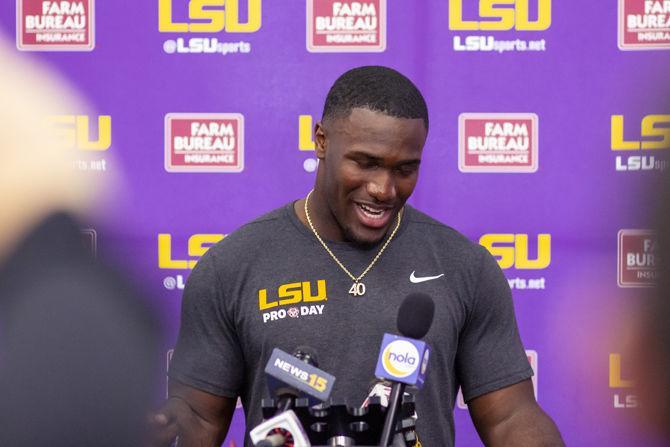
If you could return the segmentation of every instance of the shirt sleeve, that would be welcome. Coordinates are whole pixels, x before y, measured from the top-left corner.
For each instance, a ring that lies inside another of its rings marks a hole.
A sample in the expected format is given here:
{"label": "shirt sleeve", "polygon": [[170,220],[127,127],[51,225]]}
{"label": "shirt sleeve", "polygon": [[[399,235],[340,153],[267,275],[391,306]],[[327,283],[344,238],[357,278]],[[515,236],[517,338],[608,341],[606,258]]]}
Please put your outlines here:
{"label": "shirt sleeve", "polygon": [[210,249],[199,261],[189,277],[184,290],[179,333],[169,370],[169,376],[182,383],[216,395],[234,398],[239,395],[244,377],[244,360],[232,318],[227,309],[224,293],[215,264],[215,257]]}
{"label": "shirt sleeve", "polygon": [[506,279],[494,258],[481,246],[480,268],[472,304],[465,324],[460,334],[456,362],[456,372],[466,402],[476,397],[514,384],[532,377],[533,373],[520,338],[516,321],[510,288]]}

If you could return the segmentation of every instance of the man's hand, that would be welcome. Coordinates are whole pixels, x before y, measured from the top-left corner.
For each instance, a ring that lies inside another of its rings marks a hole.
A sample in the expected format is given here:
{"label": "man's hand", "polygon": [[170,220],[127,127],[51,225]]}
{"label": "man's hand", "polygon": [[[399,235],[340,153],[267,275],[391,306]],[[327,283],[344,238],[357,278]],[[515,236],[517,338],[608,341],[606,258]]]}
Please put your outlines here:
{"label": "man's hand", "polygon": [[468,403],[470,414],[480,437],[486,446],[549,447],[563,447],[564,443],[555,424],[538,405],[534,397],[532,382],[528,379],[517,384],[477,397]]}
{"label": "man's hand", "polygon": [[169,447],[175,439],[179,435],[179,447],[219,447],[225,438],[235,407],[235,399],[213,395],[182,384],[170,379],[169,388],[170,397],[160,409],[149,416],[148,425],[148,447]]}
{"label": "man's hand", "polygon": [[186,404],[177,398],[168,399],[165,403],[157,412],[153,413],[148,416],[148,435],[149,439],[148,444],[151,447],[169,447],[175,439],[178,433],[178,414],[182,414],[182,419],[189,410],[185,408]]}

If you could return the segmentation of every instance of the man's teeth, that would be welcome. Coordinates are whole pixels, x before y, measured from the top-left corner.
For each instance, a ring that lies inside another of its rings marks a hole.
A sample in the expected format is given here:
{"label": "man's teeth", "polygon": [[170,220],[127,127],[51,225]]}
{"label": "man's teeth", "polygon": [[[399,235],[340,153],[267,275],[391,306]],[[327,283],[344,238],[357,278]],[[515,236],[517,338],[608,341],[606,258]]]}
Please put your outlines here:
{"label": "man's teeth", "polygon": [[359,208],[360,207],[364,213],[364,214],[371,218],[381,218],[384,213],[384,210],[378,210],[374,209],[362,204],[359,204]]}

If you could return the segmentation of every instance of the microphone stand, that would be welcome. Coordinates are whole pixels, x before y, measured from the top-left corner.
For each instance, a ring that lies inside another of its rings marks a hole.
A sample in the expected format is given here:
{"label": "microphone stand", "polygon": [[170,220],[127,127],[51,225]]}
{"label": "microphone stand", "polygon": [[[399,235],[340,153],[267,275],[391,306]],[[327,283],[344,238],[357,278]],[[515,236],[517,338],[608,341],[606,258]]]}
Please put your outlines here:
{"label": "microphone stand", "polygon": [[395,423],[397,418],[397,414],[406,385],[405,383],[394,382],[392,386],[387,412],[379,446],[388,447],[391,437],[395,427]]}

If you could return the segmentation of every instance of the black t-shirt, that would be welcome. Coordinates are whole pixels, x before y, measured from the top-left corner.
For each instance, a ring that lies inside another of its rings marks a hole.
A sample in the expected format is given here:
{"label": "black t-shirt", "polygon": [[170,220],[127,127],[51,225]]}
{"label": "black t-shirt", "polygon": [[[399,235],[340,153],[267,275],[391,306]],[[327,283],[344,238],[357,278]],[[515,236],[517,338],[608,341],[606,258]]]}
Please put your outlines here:
{"label": "black t-shirt", "polygon": [[[261,399],[268,396],[263,369],[274,347],[290,353],[299,345],[309,345],[317,351],[321,368],[337,377],[332,396],[358,406],[366,397],[374,372],[383,333],[397,333],[396,325],[398,308],[404,297],[413,292],[426,293],[434,299],[436,306],[434,322],[425,339],[432,349],[425,386],[417,395],[418,433],[424,446],[454,445],[453,408],[458,387],[462,387],[466,402],[475,397],[519,382],[533,376],[518,333],[509,286],[494,258],[482,247],[473,243],[454,230],[407,206],[398,232],[377,262],[362,280],[366,286],[365,296],[349,295],[352,282],[297,217],[291,203],[242,227],[211,248],[200,260],[188,279],[184,294],[180,332],[170,370],[170,377],[191,386],[221,396],[242,398],[248,430],[261,422]],[[364,250],[345,242],[328,242],[330,249],[354,275],[361,274],[377,253],[381,245]]]}

